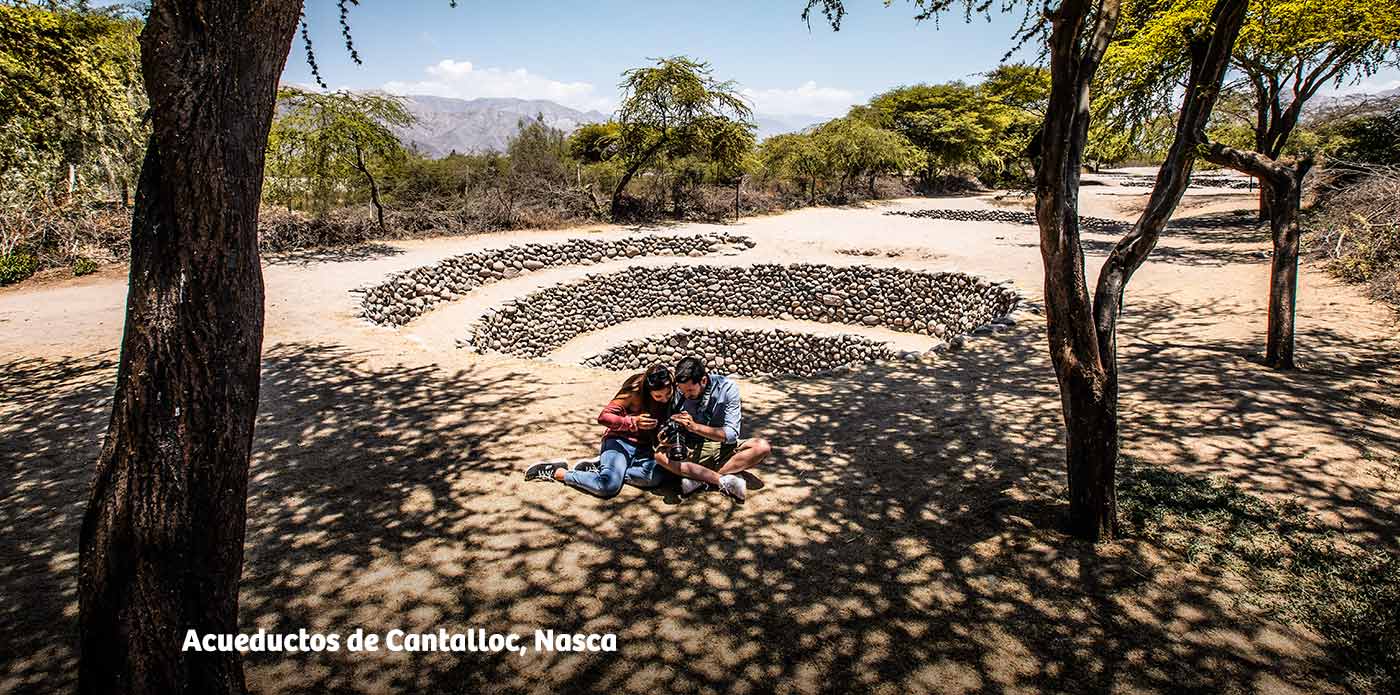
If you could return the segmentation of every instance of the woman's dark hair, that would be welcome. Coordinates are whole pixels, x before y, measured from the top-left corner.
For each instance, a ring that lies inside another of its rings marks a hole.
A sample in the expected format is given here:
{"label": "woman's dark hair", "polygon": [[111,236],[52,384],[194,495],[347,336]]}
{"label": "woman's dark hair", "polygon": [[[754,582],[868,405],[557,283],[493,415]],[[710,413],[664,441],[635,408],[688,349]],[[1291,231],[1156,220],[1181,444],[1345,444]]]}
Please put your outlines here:
{"label": "woman's dark hair", "polygon": [[648,390],[654,390],[668,387],[673,385],[673,379],[669,368],[661,364],[655,364],[648,368],[644,381]]}
{"label": "woman's dark hair", "polygon": [[699,383],[706,374],[706,369],[704,361],[700,358],[696,356],[689,356],[680,360],[676,368],[675,383]]}
{"label": "woman's dark hair", "polygon": [[664,418],[670,403],[651,400],[651,391],[672,386],[673,382],[670,371],[664,364],[650,366],[645,373],[632,375],[624,383],[613,401],[622,403],[628,410],[646,412],[659,420]]}

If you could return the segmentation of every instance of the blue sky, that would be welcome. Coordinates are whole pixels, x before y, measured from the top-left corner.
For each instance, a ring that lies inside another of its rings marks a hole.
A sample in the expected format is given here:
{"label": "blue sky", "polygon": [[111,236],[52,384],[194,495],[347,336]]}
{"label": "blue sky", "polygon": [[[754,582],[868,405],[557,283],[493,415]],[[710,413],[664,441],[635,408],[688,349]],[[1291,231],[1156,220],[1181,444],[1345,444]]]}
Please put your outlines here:
{"label": "blue sky", "polygon": [[[913,22],[913,3],[894,0],[888,8],[879,0],[847,0],[848,14],[840,32],[834,32],[818,17],[810,29],[799,18],[805,0],[594,0],[590,2],[515,2],[460,0],[455,10],[447,0],[363,0],[349,15],[362,66],[355,66],[344,49],[335,0],[306,0],[306,12],[323,77],[332,88],[367,89],[468,98],[506,96],[549,99],[576,108],[609,112],[615,107],[621,72],[657,57],[684,54],[712,62],[716,77],[738,81],[759,114],[771,117],[826,117],[843,114],[850,106],[897,85],[962,79],[971,81],[1000,62],[1020,21],[1020,13],[965,21],[961,15],[944,16],[940,25]],[[1324,89],[1324,94],[1380,91],[1400,87],[1400,70],[1390,67],[1358,83]],[[282,81],[309,86],[314,84],[299,35],[294,41]],[[1035,59],[1028,50],[1012,59]]]}
{"label": "blue sky", "polygon": [[[716,77],[738,81],[761,114],[835,116],[881,91],[903,84],[977,78],[976,74],[995,67],[1010,45],[1019,15],[967,23],[959,16],[943,18],[941,27],[912,21],[913,5],[897,2],[887,9],[879,0],[848,0],[849,13],[839,33],[814,20],[811,30],[799,19],[803,0],[709,0],[698,2],[596,0],[588,3],[538,2],[483,2],[464,0],[453,10],[446,0],[363,0],[349,15],[357,48],[365,64],[356,67],[343,48],[335,1],[308,0],[307,15],[323,76],[331,87],[462,97],[503,96],[550,99],[573,107],[612,110],[622,70],[647,64],[650,58],[682,54],[711,61]],[[284,82],[310,85],[313,81],[298,36],[284,74]]]}

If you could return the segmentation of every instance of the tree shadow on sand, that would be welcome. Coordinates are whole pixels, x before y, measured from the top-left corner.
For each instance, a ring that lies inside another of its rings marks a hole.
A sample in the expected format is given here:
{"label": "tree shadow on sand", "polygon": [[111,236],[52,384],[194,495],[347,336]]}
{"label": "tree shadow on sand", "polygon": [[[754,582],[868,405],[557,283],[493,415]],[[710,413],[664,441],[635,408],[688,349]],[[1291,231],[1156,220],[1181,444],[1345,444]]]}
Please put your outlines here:
{"label": "tree shadow on sand", "polygon": [[[1092,547],[1058,533],[1065,509],[1059,401],[1039,322],[1024,314],[1021,325],[928,363],[873,364],[840,378],[757,382],[746,385],[746,428],[773,441],[775,457],[759,474],[767,485],[742,506],[710,493],[676,504],[629,488],[615,500],[598,500],[557,485],[520,481],[521,467],[539,456],[584,450],[597,430],[590,424],[560,424],[558,385],[510,365],[459,370],[402,366],[382,357],[325,345],[285,344],[267,350],[253,464],[241,612],[244,631],[515,630],[530,639],[535,629],[618,634],[617,654],[308,653],[247,655],[249,686],[254,692],[1133,692],[1328,690],[1321,639],[1304,629],[1282,624],[1246,600],[1243,579],[1205,572],[1144,539]],[[1344,440],[1362,427],[1377,445],[1400,449],[1395,422],[1361,412],[1357,381],[1396,370],[1376,345],[1353,346],[1348,359],[1324,356],[1296,375],[1266,373],[1234,347],[1181,340],[1179,306],[1133,306],[1124,329],[1125,450],[1137,458],[1229,477],[1342,511],[1349,529],[1364,535],[1394,534],[1395,514],[1331,473],[1343,449],[1300,447],[1286,439],[1301,427]],[[4,587],[11,596],[0,630],[18,636],[0,682],[56,690],[72,687],[76,530],[114,374],[111,354],[77,361],[21,361],[7,365],[4,435],[6,467]],[[8,404],[10,388],[29,399]]]}

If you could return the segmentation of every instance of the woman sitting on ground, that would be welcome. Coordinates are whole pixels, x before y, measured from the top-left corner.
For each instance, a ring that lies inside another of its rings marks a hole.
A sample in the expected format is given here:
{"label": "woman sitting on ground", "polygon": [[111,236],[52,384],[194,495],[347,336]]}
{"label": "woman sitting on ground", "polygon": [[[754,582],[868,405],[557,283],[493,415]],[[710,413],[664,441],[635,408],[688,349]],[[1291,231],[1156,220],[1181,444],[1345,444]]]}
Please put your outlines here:
{"label": "woman sitting on ground", "polygon": [[598,417],[598,422],[606,427],[597,464],[583,462],[572,471],[564,461],[549,461],[532,465],[525,473],[526,480],[562,482],[599,497],[610,498],[618,495],[624,482],[643,488],[657,487],[667,480],[670,474],[685,475],[719,487],[718,475],[707,468],[686,462],[673,463],[666,460],[664,452],[657,450],[656,436],[659,425],[669,418],[673,391],[673,377],[665,365],[653,365],[646,372],[629,377]]}
{"label": "woman sitting on ground", "polygon": [[657,445],[657,428],[671,416],[672,376],[664,364],[653,364],[645,373],[631,375],[598,417],[598,424],[609,428],[603,434],[602,450],[597,459],[581,461],[571,472],[566,461],[541,461],[525,471],[525,481],[557,481],[606,499],[622,491],[623,482],[642,488],[656,488],[674,474],[720,486],[720,476],[710,469],[687,461],[667,461],[664,448]]}

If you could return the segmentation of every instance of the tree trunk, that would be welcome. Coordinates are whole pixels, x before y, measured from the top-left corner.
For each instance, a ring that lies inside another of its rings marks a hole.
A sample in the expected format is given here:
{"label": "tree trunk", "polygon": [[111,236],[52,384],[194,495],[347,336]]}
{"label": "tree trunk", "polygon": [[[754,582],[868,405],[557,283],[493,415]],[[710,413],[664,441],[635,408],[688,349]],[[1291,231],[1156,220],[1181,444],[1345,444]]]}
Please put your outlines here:
{"label": "tree trunk", "polygon": [[736,223],[740,218],[740,193],[743,177],[741,176],[735,179],[735,217]]}
{"label": "tree trunk", "polygon": [[1306,158],[1292,165],[1278,162],[1258,152],[1243,151],[1209,141],[1202,133],[1199,138],[1204,157],[1209,161],[1257,177],[1263,189],[1271,189],[1271,213],[1270,222],[1273,245],[1266,340],[1265,365],[1285,370],[1294,368],[1295,309],[1297,286],[1297,268],[1300,244],[1299,210],[1303,180],[1313,163],[1311,159]]}
{"label": "tree trunk", "polygon": [[387,231],[384,216],[384,210],[380,200],[379,193],[376,181],[365,161],[361,147],[357,141],[355,145],[356,155],[356,166],[369,184],[372,205],[375,209],[377,222],[381,232]]}
{"label": "tree trunk", "polygon": [[611,200],[610,215],[613,219],[617,218],[620,211],[621,199],[627,186],[638,171],[650,161],[663,146],[665,139],[660,139],[626,170],[615,189]]}
{"label": "tree trunk", "polygon": [[258,397],[263,291],[257,244],[257,223],[265,150],[275,96],[301,6],[300,0],[155,0],[141,35],[143,76],[151,102],[152,132],[136,194],[125,330],[110,421],[80,533],[80,693],[242,693],[245,687],[239,653],[182,651],[185,635],[238,632],[238,587],[243,557],[247,470]]}
{"label": "tree trunk", "polygon": [[1105,392],[1105,377],[1098,353],[1098,340],[1085,275],[1083,250],[1079,237],[1077,203],[1083,150],[1087,140],[1089,88],[1098,63],[1118,20],[1118,2],[1104,1],[1093,26],[1085,26],[1092,10],[1086,0],[1065,0],[1049,17],[1051,23],[1050,50],[1051,88],[1036,161],[1036,217],[1040,232],[1044,273],[1048,350],[1057,375],[1067,438],[1066,466],[1071,505],[1068,529],[1076,536],[1090,540],[1112,539],[1116,531],[1116,507],[1112,487],[1117,458],[1116,402]]}
{"label": "tree trunk", "polygon": [[1062,389],[1068,391],[1068,398],[1063,399],[1067,436],[1067,465],[1070,508],[1068,530],[1074,536],[1088,540],[1111,539],[1116,536],[1118,527],[1116,499],[1116,465],[1119,459],[1120,440],[1118,426],[1116,389],[1103,388],[1101,374],[1083,374],[1061,379]]}
{"label": "tree trunk", "polygon": [[[1247,5],[1247,0],[1218,0],[1212,15],[1214,32],[1193,46],[1190,78],[1172,146],[1160,170],[1146,209],[1130,231],[1113,248],[1101,271],[1092,304],[1089,299],[1078,222],[1078,193],[1089,120],[1089,91],[1097,66],[1117,25],[1119,2],[1104,1],[1092,13],[1089,2],[1066,0],[1051,16],[1051,93],[1036,155],[1036,213],[1045,272],[1045,298],[1049,351],[1059,382],[1067,439],[1066,463],[1070,502],[1069,532],[1088,540],[1108,540],[1117,534],[1115,479],[1119,452],[1116,332],[1125,286],[1150,253],[1188,185],[1196,149],[1195,134],[1209,121]],[[1093,28],[1084,25],[1093,16]]]}
{"label": "tree trunk", "polygon": [[1302,181],[1311,165],[1310,159],[1287,169],[1287,175],[1272,185],[1274,204],[1270,220],[1273,243],[1265,365],[1281,370],[1295,369],[1295,315],[1301,231],[1299,222]]}

